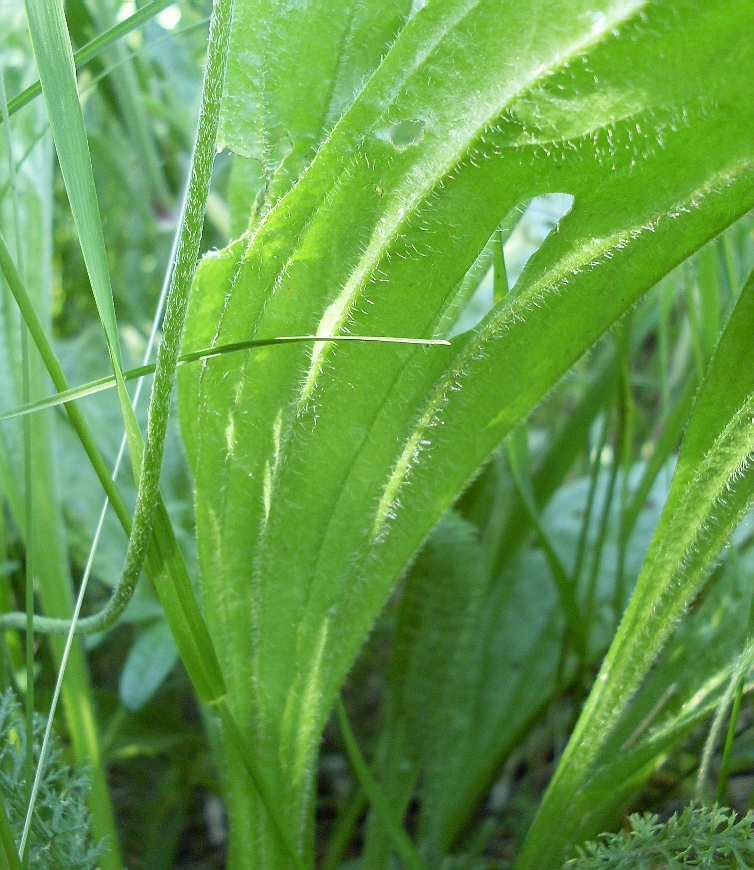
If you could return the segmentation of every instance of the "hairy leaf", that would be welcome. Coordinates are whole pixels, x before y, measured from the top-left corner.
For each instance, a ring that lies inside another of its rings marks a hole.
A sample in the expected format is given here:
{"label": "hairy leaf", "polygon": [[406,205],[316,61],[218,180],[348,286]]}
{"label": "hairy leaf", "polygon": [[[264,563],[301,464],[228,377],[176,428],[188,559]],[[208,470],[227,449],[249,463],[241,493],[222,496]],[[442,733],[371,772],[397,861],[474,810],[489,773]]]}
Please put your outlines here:
{"label": "hairy leaf", "polygon": [[[752,118],[752,48],[744,35],[752,23],[751,5],[743,0],[716,7],[687,2],[650,3],[637,0],[502,5],[491,0],[428,2],[403,28],[391,49],[297,183],[246,236],[205,259],[195,282],[187,336],[187,348],[294,333],[432,336],[471,265],[511,208],[542,192],[567,192],[575,205],[527,266],[510,298],[503,299],[476,328],[453,339],[451,348],[337,347],[327,344],[257,353],[242,360],[216,360],[180,376],[182,425],[196,479],[199,549],[207,617],[222,657],[239,718],[258,741],[299,839],[311,837],[309,809],[316,744],[336,693],[391,587],[434,524],[496,446],[586,350],[665,273],[754,204]],[[276,866],[264,835],[248,846],[261,864]],[[235,791],[236,813],[254,813],[248,798]],[[252,75],[248,99],[257,99]]]}

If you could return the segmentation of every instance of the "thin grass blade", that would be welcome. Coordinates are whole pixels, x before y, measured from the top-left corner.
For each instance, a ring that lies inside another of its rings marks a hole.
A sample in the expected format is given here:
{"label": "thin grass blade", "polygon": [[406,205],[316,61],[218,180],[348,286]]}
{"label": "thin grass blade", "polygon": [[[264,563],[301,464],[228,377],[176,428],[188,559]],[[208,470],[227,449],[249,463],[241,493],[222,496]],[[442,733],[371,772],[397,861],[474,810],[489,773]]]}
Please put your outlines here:
{"label": "thin grass blade", "polygon": [[105,245],[86,132],[77,87],[72,47],[66,24],[62,0],[25,0],[27,17],[52,133],[82,250],[114,368],[120,370],[120,352],[116,320]]}
{"label": "thin grass blade", "polygon": [[[426,347],[439,346],[450,346],[450,342],[442,339],[416,339],[397,337],[369,336],[281,336],[276,338],[255,340],[211,347],[181,355],[178,360],[178,366],[238,352],[264,347],[301,343],[330,342],[373,342],[393,344],[414,344]],[[115,376],[107,376],[58,393],[10,411],[0,414],[0,422],[20,417],[81,399],[116,386]],[[149,376],[155,372],[156,364],[147,364],[123,372],[123,378],[126,382]]]}

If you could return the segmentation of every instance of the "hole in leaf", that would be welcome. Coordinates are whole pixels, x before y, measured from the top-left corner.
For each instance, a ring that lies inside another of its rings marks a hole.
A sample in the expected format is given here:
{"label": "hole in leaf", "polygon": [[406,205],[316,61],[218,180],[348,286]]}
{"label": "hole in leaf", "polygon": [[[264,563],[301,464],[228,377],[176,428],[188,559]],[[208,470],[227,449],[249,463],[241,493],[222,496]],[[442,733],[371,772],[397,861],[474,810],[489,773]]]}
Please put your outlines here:
{"label": "hole in leaf", "polygon": [[495,287],[495,262],[499,262],[499,245],[503,244],[504,282],[507,286],[507,292],[513,289],[528,260],[541,246],[560,220],[572,208],[573,196],[559,193],[541,195],[515,208],[501,223],[459,287],[459,300],[462,304],[449,334],[454,335],[474,328],[494,306],[496,292],[505,296],[505,289],[500,287],[501,279],[498,275],[498,288]]}
{"label": "hole in leaf", "polygon": [[405,120],[397,123],[388,128],[387,133],[387,137],[395,149],[399,151],[403,151],[412,146],[419,144],[424,137],[425,127],[424,121],[418,120]]}
{"label": "hole in leaf", "polygon": [[570,211],[574,200],[573,196],[561,192],[537,196],[528,203],[521,218],[505,242],[504,251],[509,286],[512,290],[529,259],[541,246],[560,220]]}

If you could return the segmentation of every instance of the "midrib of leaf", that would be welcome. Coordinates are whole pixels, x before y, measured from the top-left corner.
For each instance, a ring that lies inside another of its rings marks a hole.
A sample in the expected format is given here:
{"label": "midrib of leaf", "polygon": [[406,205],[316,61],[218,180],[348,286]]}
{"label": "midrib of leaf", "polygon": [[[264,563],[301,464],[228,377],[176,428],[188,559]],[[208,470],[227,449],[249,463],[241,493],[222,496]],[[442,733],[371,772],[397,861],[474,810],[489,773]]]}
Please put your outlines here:
{"label": "midrib of leaf", "polygon": [[[311,219],[311,217],[307,216],[308,220],[307,219],[307,224]],[[282,209],[282,205],[275,210],[278,211],[281,207]],[[287,206],[290,204],[286,203],[286,209],[287,211]],[[278,273],[278,278],[281,274],[283,273]],[[225,476],[227,480],[227,473]]]}
{"label": "midrib of leaf", "polygon": [[[455,152],[451,144],[446,145],[442,160],[427,161],[433,171],[418,181],[412,174],[407,177],[406,186],[413,194],[402,199],[396,194],[394,199],[398,200],[392,213],[382,217],[380,234],[376,235],[350,275],[337,300],[330,305],[318,325],[318,334],[338,333],[359,300],[359,295],[390,244],[397,237],[420,202],[428,198],[440,179],[449,175],[474,149],[474,142],[480,140],[488,128],[514,103],[557,69],[600,40],[607,30],[635,15],[640,4],[630,4],[630,14],[617,14],[611,19],[606,18],[600,31],[570,44],[565,51],[558,52],[548,65],[539,64],[533,77],[518,84],[512,93],[509,87],[499,93],[492,107],[479,112],[464,150]],[[465,19],[480,3],[471,4],[434,33],[428,49],[422,53],[420,62],[407,70],[399,65],[403,78],[394,88],[396,93],[401,90],[409,73],[418,72],[430,59],[434,50],[453,29],[462,27]],[[328,353],[325,345],[317,344],[312,354],[312,362],[304,387],[299,394],[297,417],[305,409]],[[288,214],[289,203],[285,197],[275,205],[265,218],[256,235],[256,242],[263,246],[265,231],[277,213]],[[322,202],[307,215],[298,233],[301,237],[317,218]],[[275,286],[281,281],[294,256],[293,252],[284,260],[272,281]],[[347,162],[331,186],[338,189],[348,177],[351,166]],[[323,159],[329,147],[335,148],[338,144],[339,125],[322,150]],[[386,122],[388,108],[374,122],[364,136]],[[264,548],[265,526],[262,522],[259,537],[260,551]],[[250,241],[247,247],[248,256],[254,256],[256,244]],[[221,317],[215,340],[221,333],[227,306]],[[285,458],[290,437],[283,440],[281,452]],[[231,458],[230,450],[224,464],[226,479]],[[271,497],[274,501],[277,474],[272,479],[273,488]],[[227,487],[221,487],[223,500],[227,495]],[[341,122],[347,129],[349,114]],[[242,258],[236,276],[236,280],[244,264]],[[245,378],[246,367],[244,363],[241,379]],[[311,584],[305,600],[311,597]],[[315,171],[316,160],[309,171]],[[291,433],[293,427],[287,427],[286,432]]]}

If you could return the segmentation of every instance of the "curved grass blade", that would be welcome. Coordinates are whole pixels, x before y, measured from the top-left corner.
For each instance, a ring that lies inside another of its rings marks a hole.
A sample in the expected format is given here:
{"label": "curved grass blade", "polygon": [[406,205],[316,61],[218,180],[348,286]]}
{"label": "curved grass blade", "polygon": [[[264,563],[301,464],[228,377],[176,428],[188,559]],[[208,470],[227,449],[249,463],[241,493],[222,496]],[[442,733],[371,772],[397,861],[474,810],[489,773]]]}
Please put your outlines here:
{"label": "curved grass blade", "polygon": [[667,500],[634,593],[584,709],[517,862],[517,869],[559,866],[566,851],[572,846],[586,809],[579,797],[592,774],[597,758],[684,611],[693,600],[723,546],[754,499],[754,342],[754,273],[747,282],[723,334],[696,399]]}
{"label": "curved grass blade", "polygon": [[[450,346],[450,342],[443,339],[417,339],[398,337],[374,336],[314,336],[282,336],[269,339],[261,339],[216,346],[180,355],[178,359],[178,366],[198,361],[202,361],[229,354],[264,347],[301,343],[331,342],[357,342],[419,345],[424,347],[439,346]],[[117,386],[115,376],[107,376],[66,390],[13,410],[0,414],[0,422],[20,417],[81,399]],[[155,364],[148,364],[123,371],[123,378],[126,382],[152,375],[155,370]]]}

